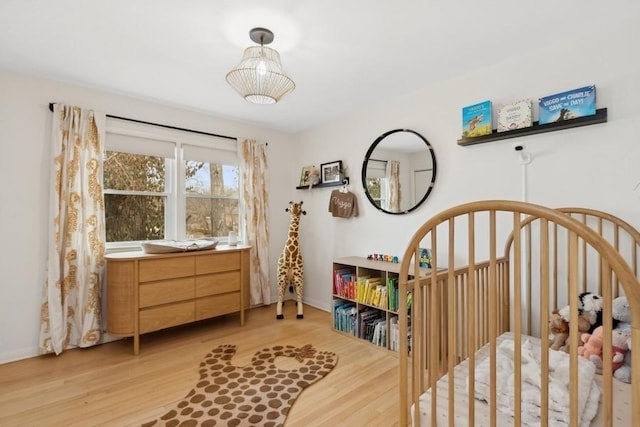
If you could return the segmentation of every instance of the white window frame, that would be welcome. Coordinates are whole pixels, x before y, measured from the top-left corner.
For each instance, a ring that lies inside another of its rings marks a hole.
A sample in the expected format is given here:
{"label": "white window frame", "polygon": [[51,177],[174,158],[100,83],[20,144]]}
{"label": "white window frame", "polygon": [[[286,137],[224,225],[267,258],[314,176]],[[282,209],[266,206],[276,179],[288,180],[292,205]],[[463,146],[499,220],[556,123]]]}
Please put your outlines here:
{"label": "white window frame", "polygon": [[377,199],[372,197],[372,200],[379,202],[381,209],[388,209],[387,195],[388,191],[388,180],[386,177],[386,170],[387,160],[383,160],[369,159],[369,163],[371,163],[367,165],[367,178],[373,178],[378,179],[380,187],[380,195]]}
{"label": "white window frame", "polygon": [[[113,190],[103,190],[105,194],[141,194],[167,197],[165,207],[165,239],[172,240],[186,239],[186,208],[185,175],[184,146],[188,145],[202,149],[223,152],[221,156],[227,160],[227,165],[231,159],[235,157],[235,165],[240,165],[237,156],[237,141],[156,126],[111,118],[107,118],[105,151],[113,151],[109,145],[109,135],[112,134],[142,138],[174,144],[173,158],[165,158],[165,193]],[[129,241],[125,242],[106,242],[107,252],[114,252],[140,249],[142,241]],[[241,174],[239,174],[239,189],[238,200],[239,216],[238,220],[239,228],[243,229],[242,203],[239,199],[242,192],[242,185]],[[154,155],[152,152],[136,154]]]}

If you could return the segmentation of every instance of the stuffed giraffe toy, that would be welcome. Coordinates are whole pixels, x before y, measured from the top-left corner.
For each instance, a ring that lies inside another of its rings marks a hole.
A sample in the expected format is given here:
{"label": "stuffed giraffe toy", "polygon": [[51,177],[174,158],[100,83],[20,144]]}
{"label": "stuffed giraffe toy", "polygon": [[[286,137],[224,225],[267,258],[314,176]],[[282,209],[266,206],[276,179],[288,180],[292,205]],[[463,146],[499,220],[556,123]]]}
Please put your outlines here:
{"label": "stuffed giraffe toy", "polygon": [[297,318],[302,320],[303,316],[302,296],[303,284],[303,259],[299,245],[299,226],[301,214],[306,216],[306,211],[302,210],[302,206],[303,202],[296,203],[289,201],[289,207],[285,209],[285,212],[290,212],[291,217],[287,239],[282,253],[278,261],[278,286],[277,319],[284,319],[282,311],[284,295],[287,285],[295,287],[297,308]]}

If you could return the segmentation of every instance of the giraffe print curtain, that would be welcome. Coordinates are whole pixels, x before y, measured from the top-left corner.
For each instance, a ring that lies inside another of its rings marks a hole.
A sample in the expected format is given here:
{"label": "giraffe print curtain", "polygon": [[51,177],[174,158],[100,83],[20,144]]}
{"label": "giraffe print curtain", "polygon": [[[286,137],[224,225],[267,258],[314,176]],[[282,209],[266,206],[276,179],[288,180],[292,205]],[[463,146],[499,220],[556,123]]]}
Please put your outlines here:
{"label": "giraffe print curtain", "polygon": [[268,197],[267,176],[268,170],[266,154],[266,144],[247,139],[240,139],[238,146],[238,156],[240,160],[240,171],[242,179],[242,196],[241,200],[243,216],[243,230],[240,236],[251,246],[250,255],[250,305],[271,304],[271,292],[269,284],[269,254],[267,220]]}
{"label": "giraffe print curtain", "polygon": [[100,342],[101,336],[101,284],[104,268],[105,237],[104,200],[102,190],[102,147],[104,139],[105,115],[75,107],[56,104],[54,107],[52,133],[49,217],[48,257],[41,309],[41,323],[39,349],[41,353],[60,353],[67,348],[92,346]]}

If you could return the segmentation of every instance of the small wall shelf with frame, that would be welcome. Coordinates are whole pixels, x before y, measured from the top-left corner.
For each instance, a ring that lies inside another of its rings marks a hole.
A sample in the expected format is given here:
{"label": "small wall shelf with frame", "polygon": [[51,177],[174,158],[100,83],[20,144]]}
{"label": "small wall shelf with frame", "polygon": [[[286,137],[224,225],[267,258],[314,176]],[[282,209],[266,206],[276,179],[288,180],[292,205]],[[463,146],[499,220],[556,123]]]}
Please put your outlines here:
{"label": "small wall shelf with frame", "polygon": [[[333,187],[338,186],[349,185],[349,177],[345,177],[341,182],[326,183],[322,183],[316,184],[311,186],[311,188],[316,188]],[[309,189],[309,188],[308,184],[303,186],[297,186],[296,189],[301,190],[305,190]]]}
{"label": "small wall shelf with frame", "polygon": [[535,121],[532,126],[498,133],[495,128],[491,134],[487,135],[468,138],[462,138],[457,141],[458,145],[465,146],[501,140],[536,134],[590,125],[607,122],[607,108],[597,109],[595,115],[581,117],[569,120],[544,124],[540,125]]}

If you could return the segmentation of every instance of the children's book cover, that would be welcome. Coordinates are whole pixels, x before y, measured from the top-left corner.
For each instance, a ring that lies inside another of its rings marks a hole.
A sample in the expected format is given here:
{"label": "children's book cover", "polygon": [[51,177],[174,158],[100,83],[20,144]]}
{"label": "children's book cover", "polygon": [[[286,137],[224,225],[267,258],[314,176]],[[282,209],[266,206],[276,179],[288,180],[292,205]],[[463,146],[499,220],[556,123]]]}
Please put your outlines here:
{"label": "children's book cover", "polygon": [[465,107],[462,110],[463,129],[462,136],[465,137],[472,137],[491,134],[492,132],[492,122],[491,101],[485,101],[480,103]]}
{"label": "children's book cover", "polygon": [[544,97],[539,99],[539,125],[562,121],[596,114],[596,96],[595,85],[591,85]]}
{"label": "children's book cover", "polygon": [[526,99],[503,105],[498,111],[498,118],[497,131],[502,132],[532,126],[532,103],[530,99]]}
{"label": "children's book cover", "polygon": [[431,249],[427,248],[421,248],[419,249],[420,253],[420,257],[419,266],[425,268],[431,268],[431,259],[432,261],[431,254]]}

